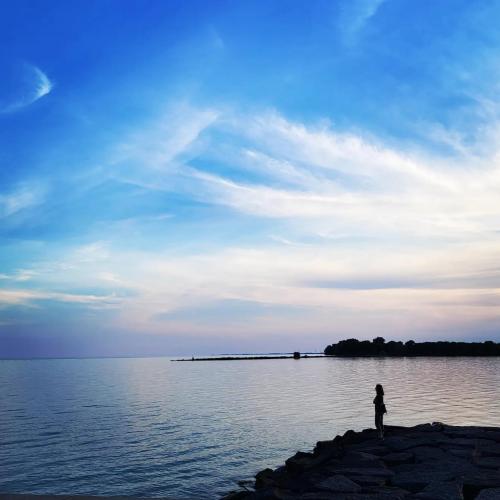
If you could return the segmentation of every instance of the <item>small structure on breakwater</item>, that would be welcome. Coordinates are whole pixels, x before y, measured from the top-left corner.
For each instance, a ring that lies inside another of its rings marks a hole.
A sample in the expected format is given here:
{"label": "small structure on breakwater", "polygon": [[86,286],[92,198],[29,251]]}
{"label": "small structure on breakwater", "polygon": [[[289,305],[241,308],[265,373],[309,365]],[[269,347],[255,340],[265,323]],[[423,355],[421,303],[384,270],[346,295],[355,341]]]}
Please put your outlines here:
{"label": "small structure on breakwater", "polygon": [[415,500],[500,500],[500,427],[460,427],[437,423],[406,427],[386,426],[386,440],[377,439],[375,430],[369,429],[359,432],[349,431],[331,441],[318,442],[312,453],[299,452],[286,461],[285,465],[274,470],[266,469],[257,474],[251,489],[235,491],[225,496],[224,500]]}

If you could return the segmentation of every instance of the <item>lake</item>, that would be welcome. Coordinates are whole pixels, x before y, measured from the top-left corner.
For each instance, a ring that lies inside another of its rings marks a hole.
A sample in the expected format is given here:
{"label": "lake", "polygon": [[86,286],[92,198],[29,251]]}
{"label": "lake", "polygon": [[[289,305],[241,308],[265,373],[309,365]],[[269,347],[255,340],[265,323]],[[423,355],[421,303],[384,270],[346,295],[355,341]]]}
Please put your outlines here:
{"label": "lake", "polygon": [[348,359],[332,358],[289,360],[220,361],[176,363],[167,358],[120,359],[17,360],[0,361],[0,492],[150,496],[171,496],[175,498],[213,499],[235,487],[237,480],[249,478],[264,467],[276,467],[298,450],[309,451],[318,440],[330,439],[346,430],[373,427],[374,384],[383,383],[386,392],[387,424],[406,425],[436,421],[459,425],[500,425],[500,358],[385,358]]}

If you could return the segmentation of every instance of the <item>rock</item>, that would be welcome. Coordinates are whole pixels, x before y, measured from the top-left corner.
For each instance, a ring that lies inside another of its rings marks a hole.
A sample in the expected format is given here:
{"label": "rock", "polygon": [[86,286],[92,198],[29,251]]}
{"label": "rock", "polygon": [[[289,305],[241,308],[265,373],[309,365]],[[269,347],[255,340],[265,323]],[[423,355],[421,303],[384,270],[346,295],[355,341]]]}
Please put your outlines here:
{"label": "rock", "polygon": [[476,498],[475,500],[500,500],[500,488],[490,488],[486,489],[483,489]]}
{"label": "rock", "polygon": [[428,484],[442,482],[451,481],[455,479],[457,475],[457,471],[439,467],[423,467],[420,463],[420,467],[411,467],[403,471],[396,472],[396,476],[391,479],[391,485],[396,486],[414,492],[418,492],[425,488]]}
{"label": "rock", "polygon": [[282,500],[291,500],[298,497],[296,494],[289,490],[278,488],[274,488],[272,491],[274,500],[275,499]]}
{"label": "rock", "polygon": [[382,459],[386,464],[391,465],[405,464],[413,461],[414,456],[412,452],[395,452],[383,456]]}
{"label": "rock", "polygon": [[420,446],[412,449],[412,453],[413,453],[417,462],[423,462],[435,460],[446,460],[446,453],[442,449],[435,447],[424,446]]}
{"label": "rock", "polygon": [[294,456],[285,461],[287,471],[288,469],[291,473],[298,474],[304,471],[320,465],[326,461],[330,457],[326,456],[315,456],[311,453],[297,452]]}
{"label": "rock", "polygon": [[379,476],[373,476],[362,475],[358,476],[352,476],[356,483],[365,488],[376,488],[383,487],[387,484],[387,479]]}
{"label": "rock", "polygon": [[350,430],[342,437],[337,436],[333,441],[318,441],[313,453],[299,452],[286,461],[286,466],[274,471],[267,469],[257,474],[255,482],[256,492],[233,492],[235,500],[242,498],[249,500],[418,500],[471,500],[477,498],[481,500],[500,499],[500,438],[500,428],[460,427],[427,424],[410,428],[392,426],[387,429],[389,434],[384,441],[376,439],[371,429],[356,433]]}
{"label": "rock", "polygon": [[353,451],[361,451],[378,456],[382,456],[392,452],[392,450],[385,446],[380,444],[377,445],[365,446],[360,445],[348,447]]}
{"label": "rock", "polygon": [[314,449],[314,452],[320,452],[326,449],[326,450],[333,449],[338,450],[342,450],[343,446],[341,444],[342,439],[336,439],[340,437],[337,436],[334,440],[318,441]]}
{"label": "rock", "polygon": [[313,454],[316,458],[320,456],[326,458],[337,458],[343,455],[343,447],[340,443],[341,440],[334,440],[332,441],[318,441],[314,449]]}
{"label": "rock", "polygon": [[233,491],[224,496],[221,500],[241,500],[249,498],[252,494],[252,492],[241,490],[237,491]]}
{"label": "rock", "polygon": [[459,437],[477,439],[487,439],[495,441],[500,443],[500,429],[496,428],[468,427],[458,427],[445,426],[444,431],[444,435],[451,437]]}
{"label": "rock", "polygon": [[435,446],[436,443],[430,438],[418,438],[394,436],[385,439],[384,443],[392,452],[396,452],[408,450],[415,447],[424,446]]}
{"label": "rock", "polygon": [[345,456],[340,460],[336,460],[331,464],[337,469],[381,469],[388,470],[383,461],[378,459],[372,460],[365,460],[361,459],[357,460],[354,458]]}
{"label": "rock", "polygon": [[462,458],[466,458],[471,459],[475,450],[473,450],[465,448],[460,448],[462,449],[447,449],[447,453],[448,453],[454,456]]}
{"label": "rock", "polygon": [[322,481],[316,485],[317,489],[333,492],[353,493],[361,491],[361,487],[353,481],[345,476],[341,475],[335,475]]}
{"label": "rock", "polygon": [[389,478],[394,476],[394,472],[387,468],[383,467],[335,467],[334,472],[351,476],[361,475],[364,476],[371,476],[385,478]]}
{"label": "rock", "polygon": [[447,445],[454,448],[461,447],[468,447],[472,448],[479,447],[495,446],[497,442],[487,439],[462,438],[447,439],[445,438],[438,441],[442,444]]}
{"label": "rock", "polygon": [[433,482],[426,486],[421,492],[416,494],[415,498],[426,500],[463,500],[462,485],[457,482],[454,481],[450,482]]}
{"label": "rock", "polygon": [[[273,499],[282,500],[301,500],[305,499],[312,500],[332,500],[333,497],[331,493],[323,492],[311,492],[300,494],[295,493],[287,490],[273,489],[273,495],[274,493]],[[334,498],[337,499],[337,496]]]}
{"label": "rock", "polygon": [[409,491],[397,487],[385,486],[376,487],[367,489],[367,492],[371,493],[375,493],[387,495],[391,495],[394,500],[398,500],[406,498],[410,494]]}
{"label": "rock", "polygon": [[500,444],[496,444],[484,445],[479,445],[478,447],[478,451],[481,456],[496,456],[500,457]]}
{"label": "rock", "polygon": [[361,461],[366,462],[375,461],[379,461],[380,457],[376,455],[370,453],[358,451],[349,451],[344,454],[344,460]]}
{"label": "rock", "polygon": [[485,469],[463,475],[462,478],[464,484],[464,488],[469,489],[476,490],[480,490],[484,488],[500,488],[500,472],[496,471],[484,470]]}
{"label": "rock", "polygon": [[271,468],[267,468],[257,473],[255,477],[255,488],[261,488],[270,486],[274,486],[276,483],[274,476],[274,472]]}
{"label": "rock", "polygon": [[484,457],[480,456],[479,457],[475,457],[473,461],[478,466],[482,468],[487,468],[496,469],[500,470],[500,457],[493,456],[493,457],[488,456]]}

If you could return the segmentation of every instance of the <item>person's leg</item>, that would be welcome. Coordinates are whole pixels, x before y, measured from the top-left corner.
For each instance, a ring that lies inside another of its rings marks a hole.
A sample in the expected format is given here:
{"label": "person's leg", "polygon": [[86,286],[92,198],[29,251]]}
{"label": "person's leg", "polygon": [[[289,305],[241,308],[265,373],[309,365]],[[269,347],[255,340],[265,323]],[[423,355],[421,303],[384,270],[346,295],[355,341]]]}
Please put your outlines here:
{"label": "person's leg", "polygon": [[377,412],[375,415],[375,425],[378,432],[379,437],[382,438],[383,438],[383,414]]}

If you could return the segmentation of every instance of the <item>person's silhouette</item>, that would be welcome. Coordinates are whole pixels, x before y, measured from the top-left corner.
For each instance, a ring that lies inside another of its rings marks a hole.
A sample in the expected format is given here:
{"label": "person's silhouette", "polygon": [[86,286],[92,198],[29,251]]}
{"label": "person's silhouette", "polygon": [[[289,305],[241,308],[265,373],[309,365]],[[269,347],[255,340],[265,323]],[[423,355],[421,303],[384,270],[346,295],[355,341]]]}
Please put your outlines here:
{"label": "person's silhouette", "polygon": [[376,393],[376,397],[374,398],[373,403],[375,406],[375,426],[378,432],[379,438],[384,439],[384,433],[383,416],[387,411],[384,402],[384,392],[383,388],[381,384],[377,384],[375,388]]}

